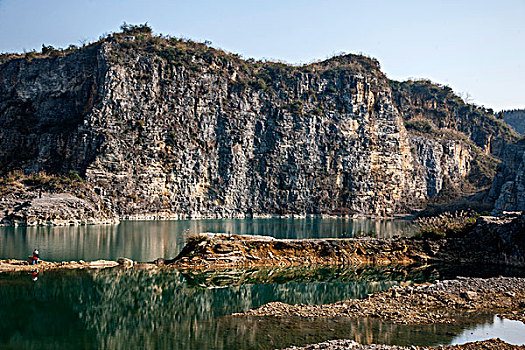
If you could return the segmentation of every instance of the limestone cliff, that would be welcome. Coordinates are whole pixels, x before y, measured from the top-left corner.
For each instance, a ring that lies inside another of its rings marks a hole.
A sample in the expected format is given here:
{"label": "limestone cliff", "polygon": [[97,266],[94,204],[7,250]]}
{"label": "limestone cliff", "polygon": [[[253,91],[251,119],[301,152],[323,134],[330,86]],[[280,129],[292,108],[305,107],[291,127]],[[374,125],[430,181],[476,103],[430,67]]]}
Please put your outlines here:
{"label": "limestone cliff", "polygon": [[507,146],[502,157],[502,162],[499,168],[490,192],[490,199],[495,201],[494,210],[494,214],[499,214],[505,211],[525,211],[525,139],[521,139],[519,142]]}
{"label": "limestone cliff", "polygon": [[496,118],[491,110],[468,104],[455,94],[450,87],[434,84],[427,80],[401,82],[391,81],[394,102],[404,118],[407,131],[411,136],[420,163],[424,169],[423,178],[427,181],[429,204],[445,204],[457,201],[466,201],[467,206],[483,210],[491,208],[494,200],[479,190],[487,190],[491,187],[500,159],[505,154],[507,146],[518,140],[518,135],[500,119]]}
{"label": "limestone cliff", "polygon": [[[472,107],[465,116],[462,111],[450,110],[446,124],[436,123],[442,110],[433,106],[439,102],[425,101],[410,90],[389,81],[381,71],[377,61],[358,55],[339,56],[323,62],[298,67],[275,63],[253,62],[194,42],[151,36],[149,31],[139,31],[116,34],[85,48],[69,52],[8,58],[0,67],[0,171],[4,177],[14,170],[61,175],[73,170],[79,173],[89,193],[88,200],[102,212],[121,217],[152,215],[159,217],[214,217],[277,214],[346,214],[389,215],[423,207],[428,200],[439,195],[446,182],[458,184],[458,196],[483,190],[491,183],[490,173],[479,178],[479,164],[500,153],[503,145],[514,137],[488,112]],[[435,122],[431,132],[413,130],[405,123],[423,119],[416,111]],[[430,119],[424,111],[440,111]],[[487,171],[495,167],[495,160]]]}

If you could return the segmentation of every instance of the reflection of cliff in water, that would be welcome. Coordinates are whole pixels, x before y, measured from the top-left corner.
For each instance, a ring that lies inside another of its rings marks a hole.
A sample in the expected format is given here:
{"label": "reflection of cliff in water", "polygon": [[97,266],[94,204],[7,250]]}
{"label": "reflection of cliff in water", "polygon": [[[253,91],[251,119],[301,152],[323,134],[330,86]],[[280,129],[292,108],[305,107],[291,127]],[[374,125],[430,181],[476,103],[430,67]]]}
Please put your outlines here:
{"label": "reflection of cliff in water", "polygon": [[41,256],[48,260],[77,260],[116,259],[123,256],[139,261],[150,261],[160,258],[174,258],[184,246],[185,234],[207,232],[267,235],[279,238],[324,238],[331,237],[338,238],[372,234],[381,237],[391,237],[396,234],[409,233],[412,228],[409,222],[400,220],[340,219],[328,219],[310,218],[308,219],[240,219],[206,220],[152,221],[124,221],[118,225],[98,225],[70,227],[0,227],[0,258],[14,258],[23,259],[36,247],[40,248]]}
{"label": "reflection of cliff in water", "polygon": [[[245,311],[271,301],[311,304],[329,303],[354,297],[362,297],[401,282],[424,281],[444,277],[441,268],[429,267],[422,268],[393,266],[383,269],[375,267],[353,269],[349,267],[319,268],[247,269],[243,278],[240,269],[234,272],[241,277],[223,288],[204,288],[201,283],[188,283],[183,275],[176,270],[154,272],[126,270],[46,272],[36,284],[32,282],[29,275],[20,273],[0,274],[0,296],[2,303],[0,310],[0,347],[9,344],[17,348],[101,348],[122,349],[134,347],[151,348],[272,348],[338,338],[349,338],[364,342],[401,343],[419,341],[423,344],[445,343],[466,326],[427,326],[419,327],[397,326],[371,319],[353,320],[349,319],[319,320],[293,319],[256,319],[226,316],[232,313]],[[492,320],[489,315],[469,324]]]}
{"label": "reflection of cliff in water", "polygon": [[95,349],[96,345],[88,340],[97,338],[91,329],[87,329],[79,313],[79,307],[82,308],[79,298],[79,292],[84,290],[88,293],[93,291],[93,280],[87,273],[80,271],[66,271],[59,273],[42,273],[38,281],[33,282],[29,273],[0,273],[0,348],[25,349]]}
{"label": "reflection of cliff in water", "polygon": [[[252,268],[210,269],[197,270],[193,269],[181,270],[189,286],[197,286],[206,288],[235,286],[249,284],[279,284],[293,282],[299,283],[320,282],[347,283],[367,281],[368,285],[381,282],[394,281],[425,281],[436,279],[440,272],[427,266],[415,265],[411,266],[403,265],[391,265],[383,266],[369,265],[351,266],[347,265],[327,266],[314,266],[256,267]],[[352,297],[361,298],[367,295],[356,292]]]}

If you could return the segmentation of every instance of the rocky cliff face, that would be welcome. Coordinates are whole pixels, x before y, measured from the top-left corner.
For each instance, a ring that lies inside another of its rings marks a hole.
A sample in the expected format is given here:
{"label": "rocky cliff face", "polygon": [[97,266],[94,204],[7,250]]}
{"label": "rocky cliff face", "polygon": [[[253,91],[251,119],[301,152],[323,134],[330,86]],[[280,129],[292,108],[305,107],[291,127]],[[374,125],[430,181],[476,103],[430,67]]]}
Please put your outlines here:
{"label": "rocky cliff face", "polygon": [[490,199],[495,202],[494,209],[495,214],[499,214],[505,211],[525,211],[525,138],[518,142],[507,146],[502,157],[502,162],[499,168],[490,192]]}
{"label": "rocky cliff face", "polygon": [[500,112],[499,116],[503,118],[507,124],[511,126],[515,131],[521,135],[525,135],[525,109],[516,109],[514,110],[507,110]]}
{"label": "rocky cliff face", "polygon": [[54,173],[64,172],[70,169],[81,169],[87,167],[92,161],[97,148],[102,140],[88,130],[82,128],[85,116],[89,113],[95,104],[99,104],[104,86],[103,82],[106,72],[99,48],[94,46],[63,57],[56,58],[14,59],[0,66],[0,175],[5,175],[9,170],[22,169],[27,172],[38,172],[43,170]]}
{"label": "rocky cliff face", "polygon": [[406,128],[416,148],[420,163],[423,167],[429,193],[430,203],[442,205],[456,201],[464,202],[469,206],[473,206],[479,210],[489,209],[495,200],[479,191],[487,190],[491,187],[500,159],[505,154],[507,147],[518,139],[518,135],[500,119],[495,118],[491,110],[467,104],[447,86],[437,85],[425,80],[419,81],[391,82],[393,101],[403,116]]}
{"label": "rocky cliff face", "polygon": [[412,131],[429,132],[433,129],[448,132],[448,138],[462,138],[473,143],[485,153],[500,157],[506,144],[516,141],[518,137],[504,121],[495,117],[492,110],[465,103],[459,96],[455,95],[450,87],[437,85],[425,80],[415,81],[397,82],[391,81],[394,102],[407,123],[407,128]]}
{"label": "rocky cliff face", "polygon": [[[15,58],[0,66],[0,169],[4,176],[14,170],[60,174],[74,169],[80,174],[91,191],[90,200],[121,218],[151,214],[167,217],[212,217],[278,214],[349,214],[388,215],[423,207],[428,200],[438,195],[446,182],[458,184],[459,192],[475,192],[487,187],[487,183],[475,179],[479,165],[492,153],[498,153],[508,138],[505,129],[496,124],[488,131],[461,120],[461,113],[454,114],[456,124],[434,125],[431,132],[405,128],[406,121],[413,121],[416,109],[426,118],[425,110],[433,110],[432,105],[411,95],[410,89],[396,87],[382,74],[376,61],[360,56],[348,55],[301,67],[247,61],[197,43],[155,37],[138,32],[116,35],[81,50],[55,57]],[[478,119],[493,124],[493,116],[474,109]],[[456,127],[459,131],[452,138],[442,130]]]}

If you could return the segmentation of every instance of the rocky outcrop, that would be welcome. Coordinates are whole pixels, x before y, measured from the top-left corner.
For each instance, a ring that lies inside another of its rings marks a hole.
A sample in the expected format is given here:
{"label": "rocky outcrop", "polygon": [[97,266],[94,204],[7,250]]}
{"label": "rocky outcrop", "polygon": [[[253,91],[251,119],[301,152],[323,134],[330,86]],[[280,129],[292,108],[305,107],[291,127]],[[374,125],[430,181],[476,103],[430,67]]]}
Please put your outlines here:
{"label": "rocky outcrop", "polygon": [[34,226],[43,225],[62,226],[75,225],[98,224],[114,224],[118,223],[118,219],[111,215],[107,215],[95,204],[91,203],[85,199],[79,198],[67,193],[56,194],[44,193],[36,195],[31,193],[26,197],[6,198],[2,198],[0,202],[0,210],[4,215],[0,217],[0,226]]}
{"label": "rocky outcrop", "polygon": [[495,214],[500,214],[504,211],[525,211],[525,138],[516,143],[511,145],[506,148],[502,158],[502,163],[499,168],[490,192],[490,194],[495,203],[494,208]]}
{"label": "rocky outcrop", "polygon": [[[176,218],[197,217],[239,217],[270,214],[390,215],[424,207],[428,200],[442,192],[444,183],[458,183],[457,196],[482,190],[491,184],[475,179],[478,161],[491,153],[496,154],[512,138],[488,111],[470,106],[464,110],[442,110],[440,100],[426,101],[413,90],[398,86],[386,78],[375,60],[355,55],[339,56],[323,62],[297,67],[274,63],[249,62],[198,43],[155,37],[145,31],[114,35],[80,50],[41,57],[12,58],[0,66],[0,172],[4,175],[14,170],[60,174],[73,170],[79,173],[91,191],[98,196],[99,205],[115,217],[147,216]],[[436,129],[456,128],[463,138],[451,138],[444,134],[407,132],[404,124],[422,113],[420,104],[425,110],[447,114],[447,122]]]}
{"label": "rocky outcrop", "polygon": [[265,236],[248,236],[234,235],[230,236],[218,234],[206,233],[191,238],[178,256],[171,260],[167,260],[166,263],[181,267],[193,267],[198,266],[207,267],[244,266],[298,265],[306,265],[317,264],[321,265],[358,264],[373,264],[411,263],[425,261],[430,258],[425,251],[425,245],[420,242],[401,238],[395,239],[378,239],[364,238],[342,239],[276,239]]}
{"label": "rocky outcrop", "polygon": [[42,174],[27,176],[20,174],[14,174],[0,179],[0,226],[26,226],[49,225],[58,226],[96,224],[114,224],[119,222],[117,217],[103,206],[100,196],[90,190],[89,186],[74,172],[68,176],[59,177]]}
{"label": "rocky outcrop", "polygon": [[503,118],[507,124],[511,126],[515,131],[521,135],[525,135],[525,109],[516,109],[514,110],[505,110],[500,112],[499,116]]}
{"label": "rocky outcrop", "polygon": [[461,237],[430,240],[411,238],[378,239],[370,238],[326,239],[277,239],[265,236],[248,236],[205,233],[191,237],[179,255],[171,260],[166,260],[164,263],[181,267],[214,267],[296,265],[343,265],[408,263],[423,262],[468,263],[525,267],[525,215],[517,213],[501,217],[481,217],[470,230]]}

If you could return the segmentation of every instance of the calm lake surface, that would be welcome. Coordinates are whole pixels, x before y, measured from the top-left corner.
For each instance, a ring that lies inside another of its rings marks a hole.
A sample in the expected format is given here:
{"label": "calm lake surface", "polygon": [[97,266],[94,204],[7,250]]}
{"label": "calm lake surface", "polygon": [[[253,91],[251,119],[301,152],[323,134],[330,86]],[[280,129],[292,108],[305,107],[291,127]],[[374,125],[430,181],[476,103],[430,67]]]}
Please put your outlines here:
{"label": "calm lake surface", "polygon": [[[231,313],[242,312],[276,300],[288,303],[318,304],[330,303],[351,298],[364,298],[368,294],[395,286],[463,276],[487,277],[503,275],[525,277],[525,270],[477,266],[407,266],[391,265],[382,267],[375,266],[355,267],[348,266],[326,267],[305,266],[281,268],[262,268],[196,271],[163,270],[155,272],[117,269],[97,271],[58,271],[41,273],[36,283],[28,273],[0,273],[0,349],[271,349],[343,338],[353,339],[362,343],[373,343],[431,345],[459,343],[484,339],[496,336],[515,344],[525,344],[525,327],[523,323],[499,319],[490,314],[467,315],[461,323],[449,325],[402,326],[367,318],[361,319],[322,319],[316,320],[231,317]],[[406,221],[331,219],[255,219],[245,220],[129,221],[113,226],[22,228],[0,228],[0,258],[25,258],[37,246],[45,260],[114,259],[123,256],[142,261],[149,261],[161,257],[174,257],[181,249],[189,233],[215,232],[268,235],[284,238],[350,237],[373,233],[377,238],[412,234],[412,226]]]}
{"label": "calm lake surface", "polygon": [[0,227],[0,259],[15,258],[25,260],[34,248],[39,248],[40,254],[44,260],[55,261],[111,259],[115,260],[119,257],[127,257],[137,261],[152,261],[158,258],[173,258],[179,253],[188,234],[205,232],[267,235],[279,238],[334,238],[353,237],[361,235],[373,235],[377,237],[390,238],[396,235],[407,235],[414,231],[410,221],[396,220],[346,219],[340,218],[332,219],[308,218],[306,219],[237,219],[203,220],[151,221],[124,221],[117,225],[102,225],[55,227]]}
{"label": "calm lake surface", "polygon": [[[175,269],[156,272],[144,271],[59,271],[42,273],[35,283],[27,273],[0,273],[0,349],[264,349],[272,349],[295,345],[301,345],[334,339],[347,338],[366,343],[437,345],[489,338],[495,335],[509,342],[525,344],[525,326],[522,322],[503,321],[488,314],[467,315],[461,323],[448,325],[404,326],[371,319],[324,319],[312,320],[292,318],[278,319],[269,318],[231,317],[232,313],[245,311],[271,301],[280,301],[290,303],[319,304],[352,298],[361,298],[394,285],[401,285],[454,277],[460,272],[463,276],[470,271],[484,271],[483,267],[448,266],[392,266],[384,267],[299,267],[243,269],[184,273]],[[524,270],[492,269],[485,270],[485,275],[525,275]]]}

